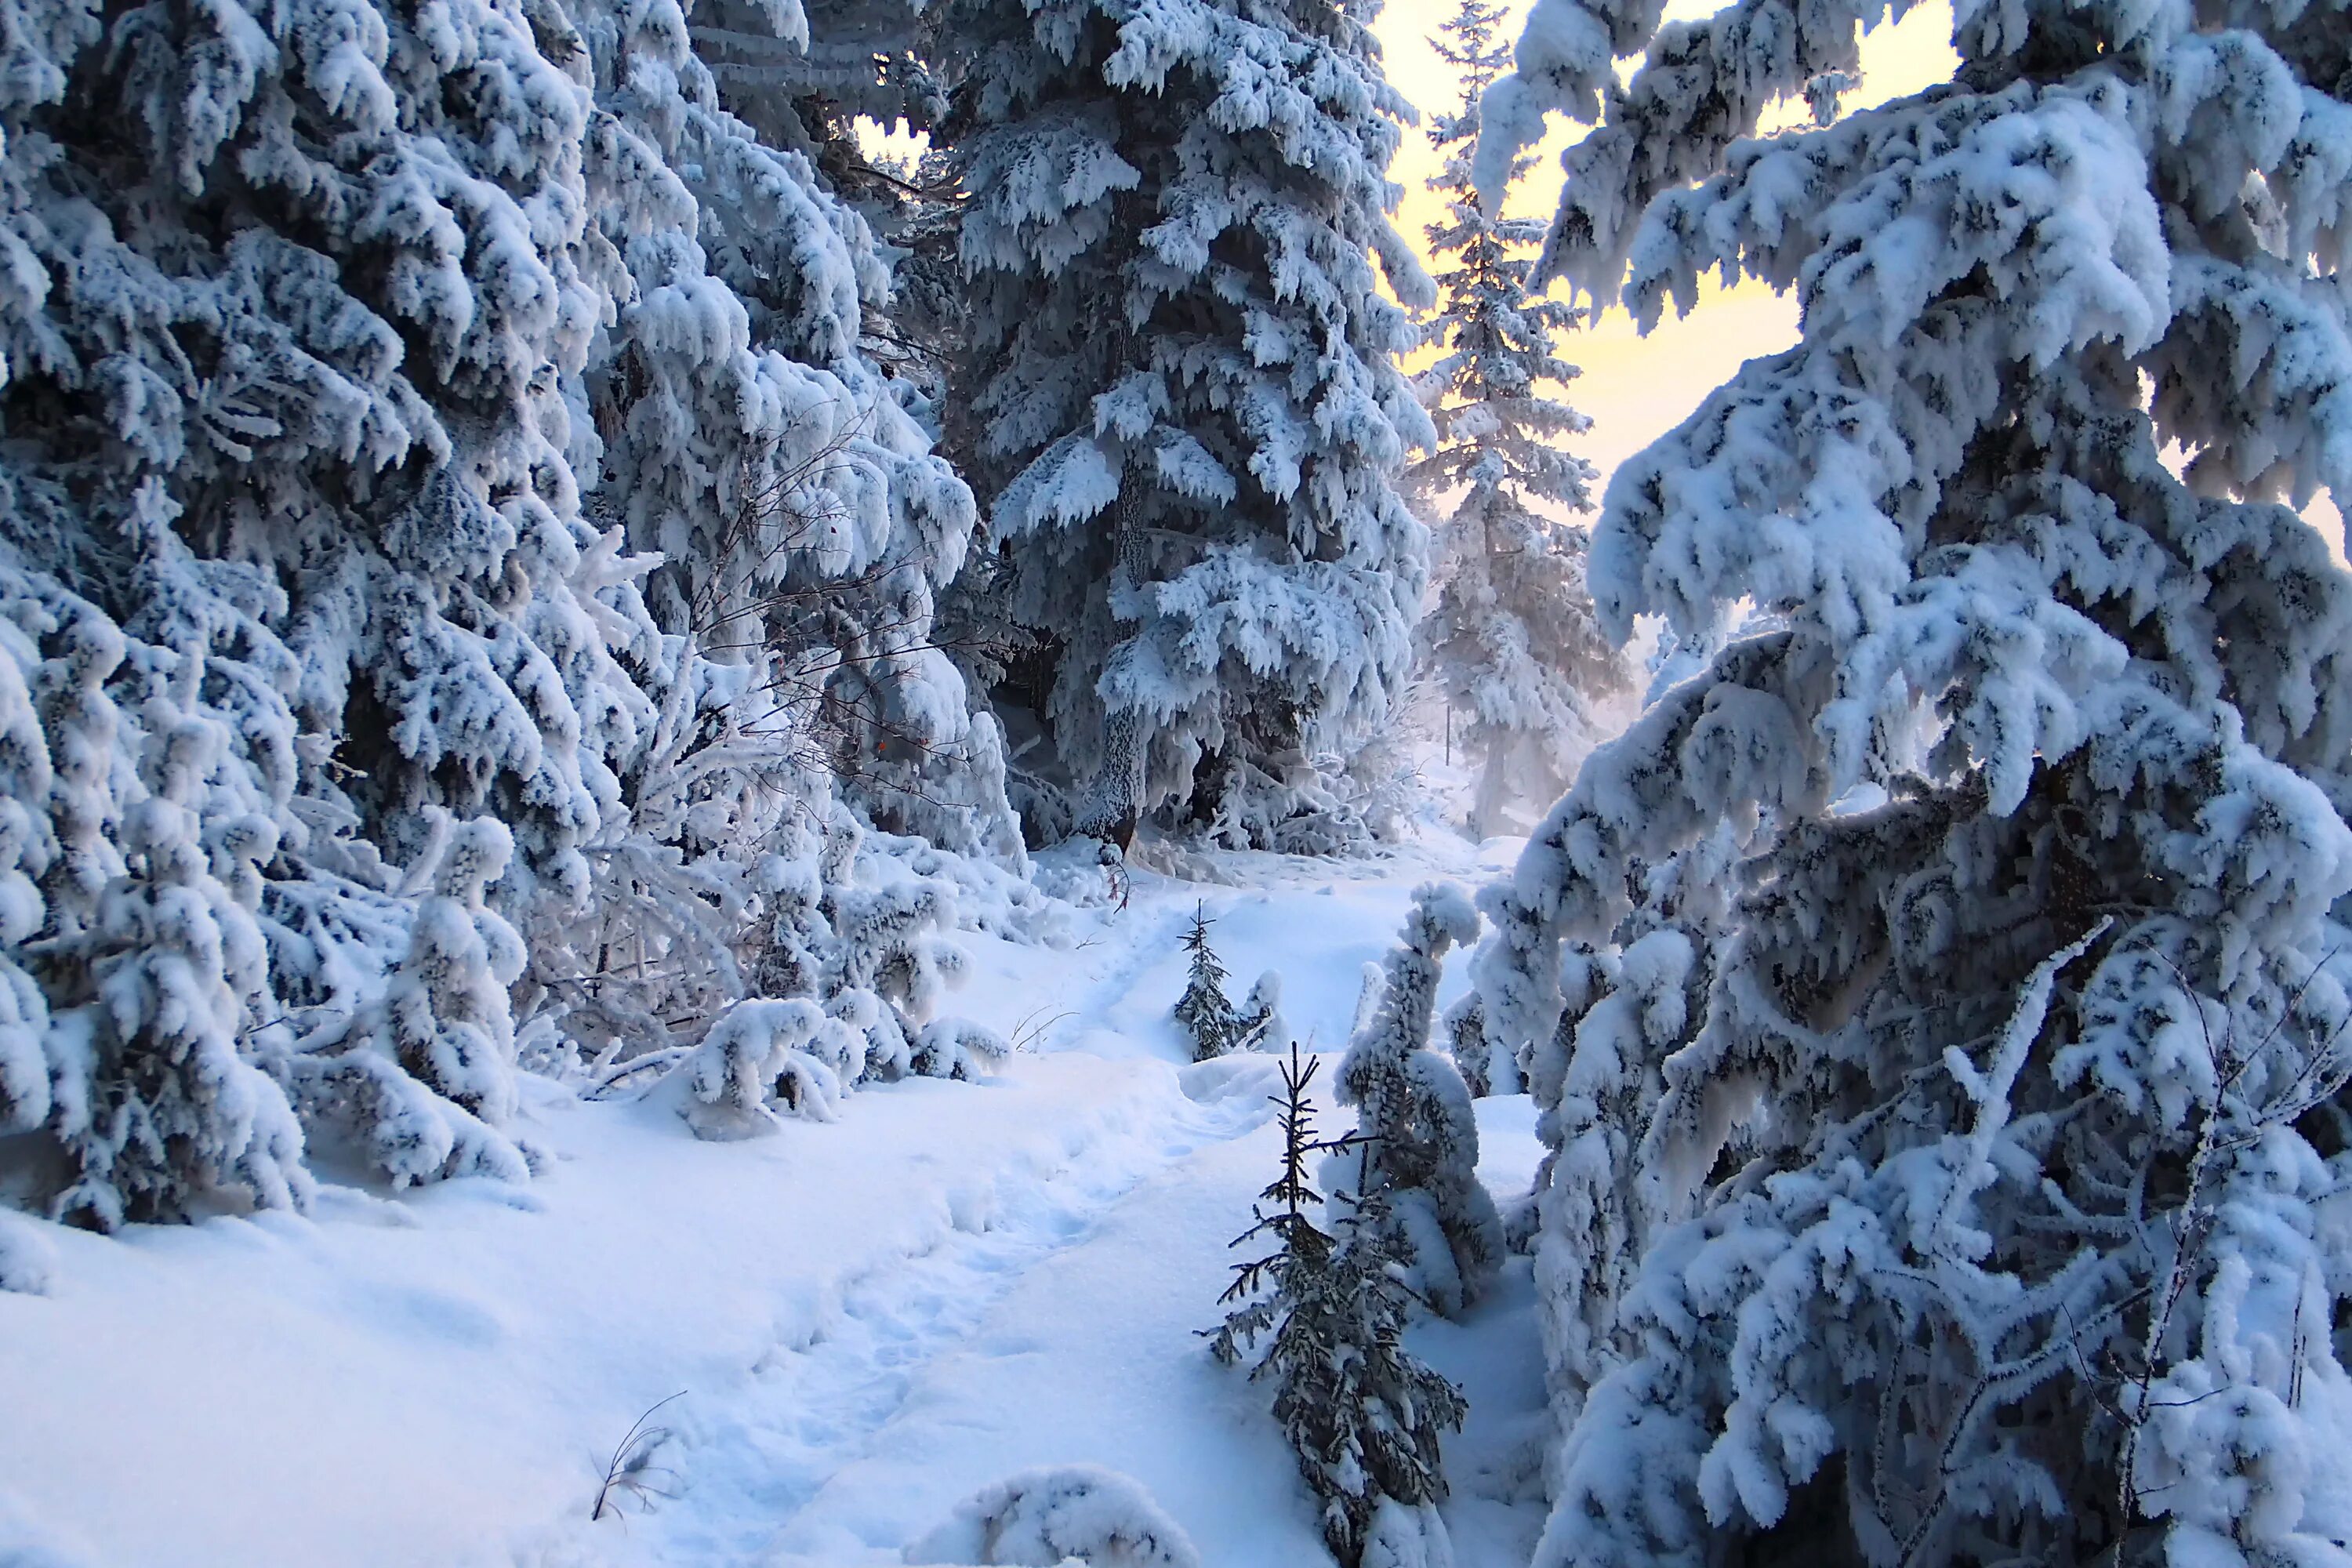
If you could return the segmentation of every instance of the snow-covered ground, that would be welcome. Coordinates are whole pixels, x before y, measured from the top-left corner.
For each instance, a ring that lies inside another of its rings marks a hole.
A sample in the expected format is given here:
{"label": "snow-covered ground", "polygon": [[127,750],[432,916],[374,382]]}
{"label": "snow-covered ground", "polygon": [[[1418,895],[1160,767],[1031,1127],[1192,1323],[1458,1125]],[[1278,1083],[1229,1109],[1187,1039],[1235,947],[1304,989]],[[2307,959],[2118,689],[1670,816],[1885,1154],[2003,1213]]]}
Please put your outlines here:
{"label": "snow-covered ground", "polygon": [[[463,1181],[396,1200],[331,1187],[311,1216],[228,1219],[107,1239],[51,1230],[59,1258],[49,1295],[0,1295],[0,1564],[104,1564],[110,1568],[374,1568],[889,1563],[988,1482],[1039,1464],[1100,1464],[1139,1479],[1217,1568],[1291,1568],[1325,1561],[1307,1495],[1266,1410],[1268,1390],[1212,1363],[1194,1331],[1215,1321],[1235,1236],[1276,1163],[1270,1057],[1188,1066],[1167,1010],[1183,984],[1178,936],[1199,901],[1239,988],[1277,968],[1293,1031],[1314,1046],[1344,1041],[1364,963],[1383,952],[1418,881],[1492,873],[1514,845],[1345,865],[1233,857],[1210,884],[1138,873],[1129,907],[1082,915],[1076,947],[1058,951],[970,937],[975,975],[953,1009],[1029,1039],[995,1079],[976,1085],[919,1080],[857,1093],[833,1123],[798,1122],[752,1143],[699,1143],[679,1121],[673,1087],[625,1104],[538,1095],[530,1131],[558,1160],[526,1189]],[[1523,1259],[1470,1323],[1425,1325],[1415,1348],[1469,1392],[1471,1426],[1449,1446],[1450,1520],[1463,1568],[1523,1563],[1541,1516],[1530,1469],[1543,1394]],[[1501,1195],[1524,1190],[1538,1152],[1525,1100],[1481,1101],[1485,1179]],[[588,1518],[610,1453],[642,1411],[675,1394],[651,1419],[668,1433],[643,1479],[666,1496],[625,1495],[601,1523]]]}

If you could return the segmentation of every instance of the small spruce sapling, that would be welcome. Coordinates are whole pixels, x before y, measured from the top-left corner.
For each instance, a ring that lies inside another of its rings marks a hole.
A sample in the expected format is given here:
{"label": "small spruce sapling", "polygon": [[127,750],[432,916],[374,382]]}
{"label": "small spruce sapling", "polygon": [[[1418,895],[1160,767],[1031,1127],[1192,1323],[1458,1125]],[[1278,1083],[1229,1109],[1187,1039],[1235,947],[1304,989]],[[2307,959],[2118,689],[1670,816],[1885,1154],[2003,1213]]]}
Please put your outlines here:
{"label": "small spruce sapling", "polygon": [[1173,1016],[1192,1044],[1193,1061],[1204,1061],[1225,1054],[1235,1047],[1245,1031],[1244,1021],[1238,1016],[1224,990],[1226,972],[1208,939],[1208,928],[1212,923],[1203,906],[1196,906],[1195,917],[1182,942],[1190,959],[1187,987],[1173,1008]]}
{"label": "small spruce sapling", "polygon": [[1344,1568],[1402,1568],[1405,1563],[1451,1560],[1434,1505],[1445,1493],[1440,1452],[1442,1432],[1459,1429],[1467,1408],[1457,1388],[1403,1350],[1402,1336],[1416,1302],[1399,1275],[1402,1259],[1381,1193],[1371,1193],[1325,1231],[1311,1215],[1323,1203],[1307,1173],[1309,1157],[1357,1148],[1361,1138],[1317,1139],[1308,1089],[1317,1067],[1293,1046],[1282,1075],[1283,1167],[1253,1208],[1255,1222],[1233,1245],[1271,1237],[1273,1251],[1234,1266],[1234,1279],[1220,1300],[1232,1307],[1222,1327],[1203,1331],[1220,1363],[1235,1365],[1263,1340],[1266,1345],[1249,1374],[1278,1384],[1273,1410],[1320,1506],[1325,1542]]}
{"label": "small spruce sapling", "polygon": [[434,893],[420,901],[408,949],[387,990],[383,1026],[384,1045],[407,1074],[491,1127],[505,1127],[516,1111],[514,1031],[508,990],[524,967],[524,951],[516,931],[488,902],[487,889],[505,876],[514,848],[506,825],[487,816],[455,826],[436,870]]}

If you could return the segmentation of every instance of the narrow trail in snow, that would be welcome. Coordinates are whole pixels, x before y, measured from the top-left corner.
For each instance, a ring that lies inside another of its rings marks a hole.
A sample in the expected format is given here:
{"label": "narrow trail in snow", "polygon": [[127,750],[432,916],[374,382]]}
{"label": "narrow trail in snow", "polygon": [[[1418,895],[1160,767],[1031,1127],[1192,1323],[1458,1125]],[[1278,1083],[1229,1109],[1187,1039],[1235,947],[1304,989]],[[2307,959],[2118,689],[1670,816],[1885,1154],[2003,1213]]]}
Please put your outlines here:
{"label": "narrow trail in snow", "polygon": [[663,1459],[677,1476],[674,1500],[638,1521],[649,1560],[669,1565],[754,1563],[835,1474],[866,1457],[917,1395],[929,1365],[961,1346],[999,1300],[1033,1269],[1084,1241],[1116,1205],[1150,1178],[1207,1146],[1240,1135],[1265,1122],[1269,1110],[1255,1094],[1199,1105],[1171,1084],[1150,1104],[1127,1100],[1071,1132],[1059,1161],[1029,1161],[976,1177],[950,1198],[947,1220],[926,1250],[890,1259],[780,1305],[777,1340],[744,1384],[685,1412],[677,1423],[682,1438]]}
{"label": "narrow trail in snow", "polygon": [[[896,1561],[898,1545],[938,1523],[932,1503],[891,1498],[877,1517],[871,1494],[877,1470],[970,1423],[944,1390],[972,1374],[971,1358],[1026,1354],[1069,1327],[1041,1319],[1040,1338],[1005,1330],[999,1309],[1031,1281],[1069,1277],[1074,1257],[1136,1204],[1170,1205],[1169,1178],[1271,1120],[1263,1083],[1239,1081],[1234,1064],[1179,1068],[1169,1058],[1176,1041],[1160,1016],[1181,984],[1180,941],[1200,901],[1238,916],[1229,946],[1245,970],[1278,955],[1302,982],[1307,1032],[1328,1035],[1352,1004],[1360,949],[1377,950],[1405,895],[1381,886],[1339,906],[1285,888],[1275,894],[1289,919],[1275,916],[1261,889],[1177,884],[1153,876],[1137,887],[1131,908],[1100,919],[1100,949],[1064,972],[1046,1008],[1045,1047],[1133,1065],[1129,1089],[1097,1105],[1054,1139],[949,1188],[936,1222],[918,1245],[778,1300],[772,1340],[739,1382],[696,1394],[673,1413],[678,1437],[661,1457],[673,1496],[635,1517],[623,1556],[633,1567],[741,1568],[778,1562],[836,1568]],[[1188,1264],[1181,1298],[1206,1313],[1223,1280],[1226,1214],[1209,1223],[1218,1246]],[[1237,1185],[1230,1173],[1209,1179],[1237,1225],[1258,1176],[1255,1165]],[[1276,1493],[1288,1497],[1287,1465],[1271,1449],[1262,1465]],[[908,1173],[886,1166],[872,1173],[877,1184],[902,1184]],[[790,1555],[814,1539],[829,1542],[822,1558]],[[1077,1425],[1101,1413],[1084,1390],[1087,1409],[1070,1413]],[[974,1099],[967,1114],[988,1115],[985,1100]]]}

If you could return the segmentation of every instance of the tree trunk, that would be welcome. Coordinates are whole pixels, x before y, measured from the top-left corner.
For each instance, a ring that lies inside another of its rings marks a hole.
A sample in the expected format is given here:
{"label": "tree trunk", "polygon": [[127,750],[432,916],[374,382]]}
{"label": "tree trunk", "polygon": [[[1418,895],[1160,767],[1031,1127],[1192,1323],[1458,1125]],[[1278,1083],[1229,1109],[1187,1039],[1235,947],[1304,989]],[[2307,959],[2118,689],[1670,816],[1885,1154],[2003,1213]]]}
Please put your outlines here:
{"label": "tree trunk", "polygon": [[1507,764],[1510,741],[1507,734],[1489,733],[1486,754],[1482,760],[1471,813],[1471,826],[1474,836],[1482,842],[1503,830],[1504,807],[1511,794]]}
{"label": "tree trunk", "polygon": [[[1132,840],[1143,802],[1149,742],[1144,714],[1132,708],[1106,708],[1103,758],[1085,794],[1074,829],[1077,834],[1117,845],[1123,854]],[[1142,584],[1145,569],[1145,538],[1139,521],[1139,479],[1124,472],[1116,509],[1116,550],[1111,592]]]}

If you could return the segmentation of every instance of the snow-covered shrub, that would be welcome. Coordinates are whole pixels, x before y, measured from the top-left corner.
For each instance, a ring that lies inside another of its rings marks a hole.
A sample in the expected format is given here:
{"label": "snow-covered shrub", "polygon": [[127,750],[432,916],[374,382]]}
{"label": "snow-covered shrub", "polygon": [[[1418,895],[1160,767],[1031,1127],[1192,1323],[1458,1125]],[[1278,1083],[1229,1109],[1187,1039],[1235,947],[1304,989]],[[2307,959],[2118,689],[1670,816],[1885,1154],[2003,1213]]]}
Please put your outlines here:
{"label": "snow-covered shrub", "polygon": [[28,870],[38,844],[34,816],[24,801],[39,802],[48,790],[47,754],[16,663],[0,657],[0,1135],[34,1131],[47,1123],[52,1106],[49,1018],[47,999],[35,979],[15,958],[16,950],[46,924],[47,906]]}
{"label": "snow-covered shrub", "polygon": [[1341,1058],[1336,1079],[1340,1101],[1359,1109],[1358,1141],[1339,1163],[1343,1177],[1335,1197],[1359,1208],[1376,1198],[1381,1222],[1393,1232],[1393,1252],[1404,1264],[1404,1282],[1433,1310],[1452,1317],[1475,1301],[1489,1283],[1504,1252],[1496,1207],[1475,1174],[1480,1147],[1470,1092],[1454,1061],[1431,1047],[1434,998],[1446,951],[1476,939],[1479,917],[1462,889],[1447,883],[1418,889],[1397,945],[1385,960],[1380,1000]]}
{"label": "snow-covered shrub", "polygon": [[1293,750],[1265,758],[1231,757],[1194,782],[1191,804],[1200,837],[1210,844],[1234,850],[1263,849],[1284,854],[1334,856],[1363,847],[1372,835],[1360,805],[1361,790],[1338,758]]}
{"label": "snow-covered shrub", "polygon": [[1012,1051],[1012,1045],[994,1030],[967,1019],[950,1017],[931,1020],[922,1026],[914,1044],[908,1069],[919,1076],[971,1082],[1003,1062]]}
{"label": "snow-covered shrub", "polygon": [[[2342,5],[1959,4],[1958,81],[1807,131],[1748,140],[1769,100],[1811,91],[1825,113],[1878,6],[1748,4],[1662,27],[1655,6],[1538,0],[1513,77],[1486,95],[1486,172],[1496,176],[1553,108],[1606,120],[1576,147],[1543,270],[1651,319],[1715,269],[1797,289],[1803,340],[1755,362],[1612,481],[1593,542],[1591,586],[1612,637],[1650,613],[1668,622],[1680,673],[1623,738],[1596,752],[1486,907],[1495,928],[1475,965],[1490,1034],[1526,1056],[1551,1143],[1538,1267],[1562,1438],[1539,1564],[1696,1564],[1810,1552],[1883,1563],[2326,1561],[2347,1536],[2339,1449],[2352,1399],[2336,1336],[2352,1267],[2336,1194],[2351,1171],[2339,901],[2352,887],[2346,745],[2352,737],[2352,583],[2287,500],[2352,496],[2345,222],[2352,208],[2352,31]],[[1647,49],[1647,64],[1621,82],[1612,58]],[[1690,858],[1727,841],[1725,875]],[[1867,784],[1885,804],[1837,808]]]}
{"label": "snow-covered shrub", "polygon": [[1025,1471],[991,1485],[957,1506],[952,1519],[906,1550],[905,1561],[911,1564],[1020,1565],[1024,1568],[1055,1568],[1073,1561],[1096,1568],[1201,1568],[1202,1561],[1188,1536],[1133,1479],[1096,1466],[1065,1466]]}
{"label": "snow-covered shrub", "polygon": [[47,1294],[53,1287],[56,1276],[55,1248],[31,1222],[0,1207],[0,1290],[28,1294]]}
{"label": "snow-covered shrub", "polygon": [[1238,1247],[1269,1237],[1274,1250],[1234,1267],[1235,1279],[1221,1300],[1232,1307],[1221,1327],[1206,1331],[1216,1360],[1234,1366],[1264,1343],[1250,1375],[1276,1383],[1273,1413],[1319,1502],[1323,1539],[1344,1568],[1406,1568],[1451,1563],[1446,1532],[1433,1505],[1446,1494],[1439,1446],[1443,1431],[1459,1428],[1466,1410],[1458,1390],[1404,1350],[1401,1340],[1416,1301],[1402,1276],[1410,1259],[1381,1189],[1339,1209],[1327,1229],[1316,1222],[1324,1201],[1311,1184],[1307,1163],[1315,1155],[1353,1148],[1356,1139],[1318,1140],[1308,1090],[1318,1064],[1301,1059],[1295,1046],[1282,1069],[1283,1167],[1254,1207],[1255,1224],[1234,1243]]}
{"label": "snow-covered shrub", "polygon": [[[802,858],[772,857],[759,874],[765,901],[763,945],[749,973],[759,993],[770,998],[812,998],[859,1044],[844,1066],[845,1082],[893,1079],[910,1074],[970,1079],[1008,1049],[992,1032],[964,1020],[933,1018],[942,993],[963,979],[969,959],[950,934],[958,919],[957,889],[945,879],[909,874],[907,859],[884,860],[875,868],[878,880],[860,883],[856,868],[863,835],[851,813],[836,803],[821,837],[801,834]],[[997,899],[999,929],[1012,929],[1011,911]],[[916,857],[927,868],[940,868],[937,855]],[[996,889],[983,880],[982,892],[993,898]],[[967,874],[977,868],[966,860],[958,863]]]}
{"label": "snow-covered shrub", "polygon": [[1482,1098],[1498,1092],[1496,1051],[1486,1031],[1483,1004],[1475,988],[1458,1000],[1444,1016],[1440,1024],[1454,1065],[1472,1098]]}
{"label": "snow-covered shrub", "polygon": [[1407,302],[1428,302],[1428,283],[1384,216],[1397,195],[1383,175],[1408,110],[1381,77],[1376,47],[1357,11],[1312,0],[1035,8],[1012,0],[960,0],[944,13],[961,83],[945,129],[964,200],[958,243],[971,279],[971,373],[957,392],[976,422],[972,468],[1000,553],[989,580],[1006,601],[1001,618],[1041,634],[1019,695],[1034,705],[1075,800],[1076,830],[1126,844],[1139,812],[1191,800],[1196,784],[1242,796],[1289,786],[1292,764],[1364,731],[1404,679],[1425,571],[1425,535],[1392,488],[1408,447],[1429,438],[1427,422],[1392,362],[1413,330],[1376,285],[1383,270]]}
{"label": "snow-covered shrub", "polygon": [[502,825],[485,817],[457,826],[435,872],[436,891],[419,903],[412,926],[408,952],[390,981],[381,1026],[383,1048],[415,1079],[495,1128],[506,1124],[515,1113],[514,1032],[506,990],[521,973],[524,957],[520,938],[510,925],[486,904],[486,890],[505,873],[511,855],[511,839]]}
{"label": "snow-covered shrub", "polygon": [[854,1078],[862,1063],[865,1043],[856,1029],[807,998],[754,999],[739,1002],[712,1026],[688,1060],[685,1072],[689,1095],[686,1117],[698,1136],[714,1140],[741,1139],[772,1132],[778,1125],[778,1110],[814,1120],[831,1121],[845,1082]]}
{"label": "snow-covered shrub", "polygon": [[[1408,470],[1407,479],[1424,510],[1449,509],[1438,530],[1435,600],[1419,630],[1425,665],[1441,683],[1448,708],[1467,710],[1466,742],[1481,760],[1470,825],[1479,839],[1507,830],[1504,808],[1517,799],[1541,808],[1569,783],[1576,763],[1602,736],[1602,706],[1626,689],[1627,671],[1601,632],[1586,578],[1587,534],[1557,513],[1589,510],[1596,470],[1563,443],[1591,427],[1587,417],[1545,392],[1580,374],[1554,352],[1553,336],[1571,324],[1571,310],[1528,288],[1540,222],[1492,216],[1472,184],[1471,163],[1479,132],[1478,103],[1510,56],[1495,36],[1504,10],[1483,0],[1465,0],[1432,41],[1439,56],[1460,75],[1462,107],[1434,119],[1428,135],[1444,161],[1428,183],[1448,216],[1426,227],[1440,299],[1423,333],[1446,352],[1416,379],[1436,428],[1436,445]],[[1535,160],[1523,154],[1508,167],[1501,187],[1517,182]]]}
{"label": "snow-covered shrub", "polygon": [[337,1025],[312,1030],[275,1064],[310,1117],[359,1141],[368,1157],[397,1187],[456,1174],[525,1180],[530,1163],[509,1131],[517,1107],[515,1030],[508,992],[523,970],[526,953],[520,934],[487,902],[487,889],[504,875],[511,859],[511,839],[500,823],[480,817],[464,824],[445,824],[424,871],[436,889],[419,900],[409,928],[406,950],[377,1001]]}

